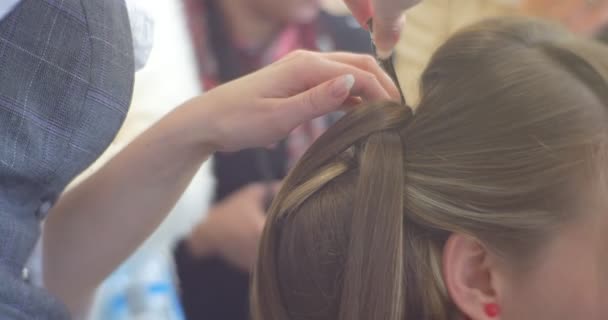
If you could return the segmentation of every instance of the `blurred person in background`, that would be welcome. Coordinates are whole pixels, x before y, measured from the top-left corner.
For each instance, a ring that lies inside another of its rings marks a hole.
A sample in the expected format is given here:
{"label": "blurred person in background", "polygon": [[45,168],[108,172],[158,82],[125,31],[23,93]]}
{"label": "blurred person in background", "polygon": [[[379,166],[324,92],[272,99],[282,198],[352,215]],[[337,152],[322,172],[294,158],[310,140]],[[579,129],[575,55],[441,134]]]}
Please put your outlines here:
{"label": "blurred person in background", "polygon": [[[252,147],[265,147],[276,143],[301,124],[344,107],[349,98],[364,101],[397,99],[399,94],[387,75],[365,55],[342,53],[323,54],[301,51],[271,66],[221,86],[185,102],[154,124],[82,183],[64,193],[65,188],[107,148],[122,125],[131,101],[137,50],[133,38],[139,34],[131,31],[129,14],[123,0],[74,0],[50,1],[25,0],[21,1],[0,1],[0,76],[0,139],[4,142],[0,154],[0,319],[70,319],[72,315],[79,316],[88,305],[91,295],[100,282],[119,265],[149,236],[164,219],[204,161],[217,151],[234,151]],[[31,284],[26,264],[40,235],[44,235],[42,251],[44,289]]]}
{"label": "blurred person in background", "polygon": [[[591,37],[599,36],[606,28],[608,21],[608,1],[604,0],[450,0],[425,0],[411,10],[407,12],[407,21],[399,42],[396,47],[396,66],[401,76],[401,84],[409,101],[415,104],[418,99],[418,80],[420,75],[430,59],[431,53],[442,43],[458,29],[488,17],[503,15],[526,14],[560,22],[576,33]],[[347,0],[347,2],[356,2],[360,0]]]}
{"label": "blurred person in background", "polygon": [[[191,235],[177,245],[175,255],[182,302],[188,319],[244,320],[248,318],[249,277],[256,255],[258,241],[265,219],[265,211],[276,185],[309,145],[334,120],[335,116],[327,116],[313,121],[294,130],[288,139],[269,149],[252,149],[234,153],[218,153],[215,157],[213,171],[217,181],[214,204],[208,213],[208,218],[195,228]],[[184,0],[185,8],[199,69],[201,85],[207,90],[256,70],[297,49],[328,51],[334,50],[367,53],[371,50],[369,34],[361,28],[352,17],[337,17],[324,12],[320,0]]]}

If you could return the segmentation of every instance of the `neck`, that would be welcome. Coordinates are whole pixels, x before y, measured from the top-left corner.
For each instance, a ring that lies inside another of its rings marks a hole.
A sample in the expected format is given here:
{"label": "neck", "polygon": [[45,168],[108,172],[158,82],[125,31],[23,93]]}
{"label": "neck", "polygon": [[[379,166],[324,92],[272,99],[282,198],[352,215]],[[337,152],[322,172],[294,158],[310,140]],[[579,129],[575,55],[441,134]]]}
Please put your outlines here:
{"label": "neck", "polygon": [[275,19],[270,19],[261,13],[256,11],[252,4],[250,4],[250,0],[218,0],[217,4],[222,13],[229,29],[232,37],[240,40],[244,40],[247,46],[252,47],[258,47],[264,45],[274,37],[281,27],[281,23]]}

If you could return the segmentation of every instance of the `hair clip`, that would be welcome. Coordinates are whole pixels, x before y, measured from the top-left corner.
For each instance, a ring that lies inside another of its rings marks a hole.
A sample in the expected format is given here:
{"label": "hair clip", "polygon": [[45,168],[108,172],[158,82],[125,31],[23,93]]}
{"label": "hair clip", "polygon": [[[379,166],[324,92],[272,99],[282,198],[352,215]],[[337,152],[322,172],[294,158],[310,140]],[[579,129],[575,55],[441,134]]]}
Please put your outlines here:
{"label": "hair clip", "polygon": [[394,50],[390,56],[385,59],[379,57],[377,52],[377,48],[374,42],[373,37],[373,20],[374,19],[370,18],[367,23],[371,38],[371,43],[373,55],[380,66],[390,77],[393,81],[396,86],[399,92],[402,104],[406,105],[407,104],[398,79],[394,65]]}

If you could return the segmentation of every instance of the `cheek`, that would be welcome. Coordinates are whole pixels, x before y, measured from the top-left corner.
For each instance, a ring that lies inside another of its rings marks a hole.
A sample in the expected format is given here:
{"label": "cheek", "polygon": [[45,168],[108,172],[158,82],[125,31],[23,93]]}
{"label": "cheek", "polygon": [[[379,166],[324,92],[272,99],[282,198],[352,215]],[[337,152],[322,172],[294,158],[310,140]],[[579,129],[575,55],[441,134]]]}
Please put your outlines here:
{"label": "cheek", "polygon": [[510,288],[509,292],[505,297],[505,312],[502,319],[509,320],[568,320],[572,319],[603,320],[608,318],[608,282],[606,264],[599,259],[598,251],[590,249],[588,241],[584,244],[571,238],[572,242],[561,245],[554,251],[550,252],[538,268],[532,271],[523,278],[514,280],[515,285]]}

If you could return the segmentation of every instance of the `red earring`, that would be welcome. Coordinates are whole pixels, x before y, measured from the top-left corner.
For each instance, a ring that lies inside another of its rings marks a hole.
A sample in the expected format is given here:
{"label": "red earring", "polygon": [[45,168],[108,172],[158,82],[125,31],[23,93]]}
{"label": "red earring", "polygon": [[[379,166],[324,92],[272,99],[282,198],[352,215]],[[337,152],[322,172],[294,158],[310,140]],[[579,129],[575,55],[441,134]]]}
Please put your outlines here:
{"label": "red earring", "polygon": [[493,318],[497,317],[500,313],[500,308],[498,304],[494,303],[490,303],[485,305],[484,310],[487,316]]}

